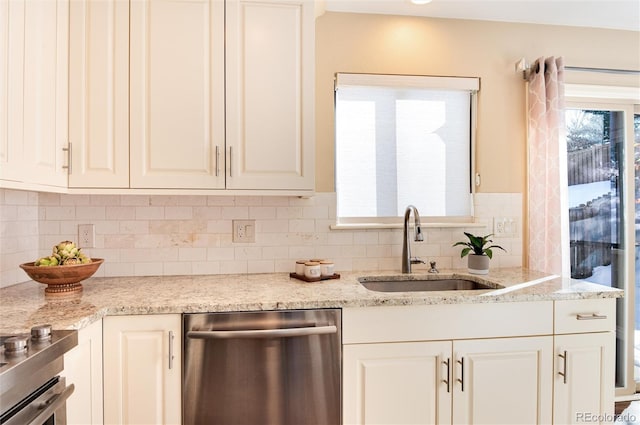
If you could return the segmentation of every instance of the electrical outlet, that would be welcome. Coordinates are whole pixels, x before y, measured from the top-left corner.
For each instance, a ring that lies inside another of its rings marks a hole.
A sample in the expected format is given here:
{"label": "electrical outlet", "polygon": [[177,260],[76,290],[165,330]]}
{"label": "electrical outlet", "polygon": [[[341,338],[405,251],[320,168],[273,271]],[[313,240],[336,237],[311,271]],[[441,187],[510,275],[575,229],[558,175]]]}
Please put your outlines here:
{"label": "electrical outlet", "polygon": [[232,241],[236,243],[255,243],[255,220],[232,220],[233,228]]}
{"label": "electrical outlet", "polygon": [[80,248],[91,248],[95,247],[95,226],[92,224],[79,224],[78,227],[78,242],[77,246]]}

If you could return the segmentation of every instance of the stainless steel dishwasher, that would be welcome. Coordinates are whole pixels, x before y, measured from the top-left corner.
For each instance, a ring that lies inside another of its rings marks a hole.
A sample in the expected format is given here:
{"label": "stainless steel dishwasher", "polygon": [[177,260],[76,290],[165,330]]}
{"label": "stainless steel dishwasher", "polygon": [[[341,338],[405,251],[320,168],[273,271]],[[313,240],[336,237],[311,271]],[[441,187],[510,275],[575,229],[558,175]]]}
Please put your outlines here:
{"label": "stainless steel dishwasher", "polygon": [[183,399],[183,424],[188,425],[297,425],[316,424],[335,425],[341,423],[341,311],[337,309],[319,309],[228,313],[184,314],[183,319],[184,340]]}

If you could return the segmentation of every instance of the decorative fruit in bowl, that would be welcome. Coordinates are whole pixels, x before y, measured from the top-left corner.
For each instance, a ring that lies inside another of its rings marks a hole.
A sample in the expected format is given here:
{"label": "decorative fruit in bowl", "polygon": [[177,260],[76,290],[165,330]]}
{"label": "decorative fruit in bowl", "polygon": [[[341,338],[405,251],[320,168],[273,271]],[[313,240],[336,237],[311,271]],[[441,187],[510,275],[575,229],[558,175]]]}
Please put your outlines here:
{"label": "decorative fruit in bowl", "polygon": [[82,286],[80,282],[92,276],[102,264],[104,260],[99,258],[88,258],[72,241],[63,241],[53,247],[52,255],[47,257],[43,257],[33,262],[21,264],[20,266],[32,280],[48,285],[44,293],[51,294],[57,294],[61,293],[68,294],[82,291]]}

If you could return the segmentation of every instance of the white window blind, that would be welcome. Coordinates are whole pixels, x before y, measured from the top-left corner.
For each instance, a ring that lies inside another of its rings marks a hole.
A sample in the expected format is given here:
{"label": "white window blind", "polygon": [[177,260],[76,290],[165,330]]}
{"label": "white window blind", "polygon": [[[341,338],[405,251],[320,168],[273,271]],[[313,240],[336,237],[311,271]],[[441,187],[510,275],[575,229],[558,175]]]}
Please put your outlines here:
{"label": "white window blind", "polygon": [[365,221],[376,221],[371,218],[401,217],[407,205],[414,204],[423,216],[440,217],[470,217],[472,213],[471,187],[472,157],[473,96],[479,87],[478,78],[464,78],[372,75],[364,74],[338,74],[336,81],[336,183],[339,219],[361,218]]}

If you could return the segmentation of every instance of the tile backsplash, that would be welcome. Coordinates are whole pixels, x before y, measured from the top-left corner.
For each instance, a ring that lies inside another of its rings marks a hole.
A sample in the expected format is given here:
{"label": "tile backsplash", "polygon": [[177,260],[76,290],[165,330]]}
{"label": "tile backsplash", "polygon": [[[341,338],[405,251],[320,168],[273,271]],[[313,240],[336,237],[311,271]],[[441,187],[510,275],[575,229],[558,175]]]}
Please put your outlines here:
{"label": "tile backsplash", "polygon": [[[140,276],[286,272],[293,271],[295,259],[304,258],[329,258],[335,262],[336,271],[379,270],[400,270],[402,229],[331,230],[330,225],[335,224],[335,193],[319,193],[311,198],[253,196],[72,195],[0,189],[0,248],[2,253],[0,265],[0,288],[28,280],[18,265],[49,254],[53,245],[62,240],[78,241],[77,230],[79,224],[95,224],[95,248],[83,249],[89,256],[106,259],[96,276]],[[518,193],[480,193],[475,195],[474,205],[477,222],[486,224],[485,228],[468,229],[475,233],[493,233],[493,217],[513,217],[518,222],[515,237],[493,239],[508,251],[494,251],[493,267],[513,267],[522,265],[522,195]],[[464,228],[439,228],[425,227],[425,242],[412,244],[412,254],[426,261],[437,261],[439,269],[466,268],[466,261],[459,258],[460,249],[451,246],[454,241],[462,240]],[[255,243],[232,243],[232,223],[233,219],[255,219]],[[419,264],[413,268],[428,268]]]}

